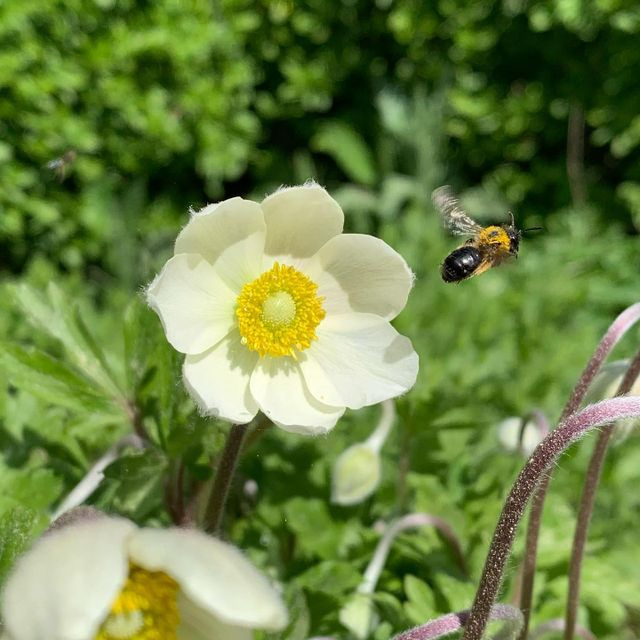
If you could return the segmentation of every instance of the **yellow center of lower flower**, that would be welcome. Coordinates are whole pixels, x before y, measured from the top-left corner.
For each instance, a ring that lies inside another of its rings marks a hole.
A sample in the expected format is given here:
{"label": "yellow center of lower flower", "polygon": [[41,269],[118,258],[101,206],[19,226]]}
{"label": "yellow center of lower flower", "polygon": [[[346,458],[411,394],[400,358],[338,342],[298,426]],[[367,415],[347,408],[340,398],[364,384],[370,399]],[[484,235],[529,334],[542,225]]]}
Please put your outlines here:
{"label": "yellow center of lower flower", "polygon": [[176,599],[179,588],[176,582],[163,572],[154,572],[146,570],[134,564],[130,564],[129,573],[126,583],[112,605],[109,613],[96,635],[95,640],[177,640],[176,631],[179,621]]}
{"label": "yellow center of lower flower", "polygon": [[236,315],[243,344],[261,356],[295,356],[296,352],[306,350],[316,338],[315,330],[326,314],[322,306],[323,299],[317,295],[317,285],[306,276],[292,266],[282,265],[276,262],[271,269],[243,287],[237,299]]}

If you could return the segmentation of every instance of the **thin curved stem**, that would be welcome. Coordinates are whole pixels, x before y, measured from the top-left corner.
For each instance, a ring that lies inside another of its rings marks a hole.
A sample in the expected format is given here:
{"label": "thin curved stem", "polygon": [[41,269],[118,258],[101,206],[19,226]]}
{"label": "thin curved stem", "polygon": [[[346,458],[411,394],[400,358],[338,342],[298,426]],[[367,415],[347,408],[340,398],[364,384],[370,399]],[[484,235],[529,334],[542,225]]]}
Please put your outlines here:
{"label": "thin curved stem", "polygon": [[[447,614],[395,636],[393,640],[431,640],[455,633],[464,627],[469,617],[469,610]],[[519,629],[523,622],[522,614],[517,608],[510,605],[496,604],[491,608],[490,621],[498,621],[502,620],[507,623],[499,637],[504,638],[513,637],[514,633]]]}
{"label": "thin curved stem", "polygon": [[425,513],[414,513],[403,517],[386,527],[383,535],[379,542],[364,574],[362,582],[358,588],[358,593],[373,593],[379,577],[387,558],[393,541],[397,535],[408,529],[424,526],[432,526],[436,528],[449,544],[463,573],[468,577],[468,570],[460,542],[449,524],[440,517]]}
{"label": "thin curved stem", "polygon": [[590,405],[581,411],[570,416],[546,437],[537,447],[520,473],[508,496],[500,516],[486,560],[478,590],[464,631],[463,640],[480,640],[487,624],[492,607],[501,584],[505,566],[509,555],[519,522],[529,501],[541,479],[546,476],[557,458],[571,445],[591,429],[623,418],[640,417],[640,397],[632,397],[615,398]]}
{"label": "thin curved stem", "polygon": [[247,432],[247,425],[232,425],[218,463],[218,468],[205,511],[204,526],[205,531],[212,534],[219,534],[230,487],[244,439]]}
{"label": "thin curved stem", "polygon": [[[629,329],[640,319],[640,303],[636,303],[623,311],[613,322],[601,340],[593,355],[587,364],[564,409],[559,422],[563,421],[577,410],[583,400],[590,385],[607,357],[615,346]],[[520,593],[520,608],[523,612],[525,621],[518,640],[526,640],[533,597],[533,589],[537,556],[537,548],[543,508],[551,476],[547,476],[541,481],[531,505],[522,569],[522,579]]]}
{"label": "thin curved stem", "polygon": [[129,434],[110,447],[93,465],[82,479],[60,504],[51,516],[51,520],[55,521],[67,512],[80,506],[89,498],[102,482],[104,478],[104,469],[120,457],[123,449],[127,447],[138,449],[144,448],[144,440],[135,434]]}
{"label": "thin curved stem", "polygon": [[379,452],[387,438],[396,420],[396,412],[394,400],[391,399],[381,402],[381,415],[378,423],[376,427],[364,444],[370,446],[374,451]]}
{"label": "thin curved stem", "polygon": [[[571,640],[575,632],[580,591],[580,580],[582,564],[589,526],[595,502],[595,498],[608,445],[615,425],[609,424],[602,428],[592,454],[585,479],[575,530],[569,569],[569,584],[565,616],[564,633],[565,640]],[[617,391],[617,396],[624,396],[630,391],[640,372],[640,352],[638,352],[626,371]]]}

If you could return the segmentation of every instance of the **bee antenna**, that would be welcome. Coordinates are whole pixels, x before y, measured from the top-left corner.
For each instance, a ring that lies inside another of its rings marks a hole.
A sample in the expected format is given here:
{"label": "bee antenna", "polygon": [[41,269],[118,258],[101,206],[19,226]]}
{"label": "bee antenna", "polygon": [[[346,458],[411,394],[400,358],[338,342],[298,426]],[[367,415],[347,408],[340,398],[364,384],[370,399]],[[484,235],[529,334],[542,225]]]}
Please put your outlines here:
{"label": "bee antenna", "polygon": [[525,229],[522,230],[522,233],[533,231],[543,230],[543,227],[537,226],[538,227],[533,227]]}

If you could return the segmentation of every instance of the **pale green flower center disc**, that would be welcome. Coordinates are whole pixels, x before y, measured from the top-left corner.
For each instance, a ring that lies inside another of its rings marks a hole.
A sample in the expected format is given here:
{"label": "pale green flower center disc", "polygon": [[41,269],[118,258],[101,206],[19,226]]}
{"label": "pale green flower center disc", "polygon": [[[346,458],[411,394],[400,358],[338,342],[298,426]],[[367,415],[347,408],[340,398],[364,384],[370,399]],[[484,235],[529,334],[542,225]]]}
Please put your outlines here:
{"label": "pale green flower center disc", "polygon": [[269,296],[264,302],[263,307],[262,317],[265,324],[272,328],[277,328],[281,326],[287,326],[291,324],[295,317],[296,311],[296,305],[291,295],[285,291],[279,291]]}
{"label": "pale green flower center disc", "polygon": [[112,605],[110,611],[96,635],[95,640],[177,640],[176,630],[179,622],[179,616],[176,601],[179,588],[174,580],[162,572],[152,572],[130,563],[129,573],[126,583]]}
{"label": "pale green flower center disc", "polygon": [[322,306],[323,299],[317,295],[317,285],[304,274],[291,266],[280,264],[276,262],[271,269],[243,287],[237,299],[236,315],[243,344],[261,356],[287,356],[296,357],[296,353],[307,349],[316,338],[316,328],[326,314]]}

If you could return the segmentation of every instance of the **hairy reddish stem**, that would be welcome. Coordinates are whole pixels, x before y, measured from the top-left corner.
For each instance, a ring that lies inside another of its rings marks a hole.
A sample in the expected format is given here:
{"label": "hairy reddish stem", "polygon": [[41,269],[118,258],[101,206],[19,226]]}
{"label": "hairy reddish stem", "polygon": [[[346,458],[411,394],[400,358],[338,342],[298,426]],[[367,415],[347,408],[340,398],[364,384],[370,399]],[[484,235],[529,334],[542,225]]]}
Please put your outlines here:
{"label": "hairy reddish stem", "polygon": [[[432,640],[456,632],[463,628],[467,621],[469,616],[469,611],[465,610],[460,612],[447,614],[395,636],[393,640]],[[508,627],[511,632],[507,635],[511,638],[513,634],[522,624],[522,614],[517,608],[510,605],[496,604],[491,608],[490,617],[490,621],[504,621],[508,623]]]}
{"label": "hairy reddish stem", "polygon": [[[602,428],[592,454],[585,479],[575,530],[569,569],[569,584],[564,629],[564,640],[572,640],[576,627],[578,605],[579,601],[581,569],[591,516],[594,508],[595,498],[608,445],[615,425],[610,423]],[[624,396],[630,391],[640,372],[640,352],[638,352],[626,371],[617,391],[617,396]]]}
{"label": "hairy reddish stem", "polygon": [[[636,303],[623,311],[613,322],[601,340],[593,355],[587,364],[564,409],[559,422],[561,422],[577,410],[584,399],[588,388],[612,350],[624,335],[640,318],[640,303]],[[537,556],[537,548],[543,508],[551,476],[546,476],[540,483],[532,503],[526,537],[525,552],[522,567],[522,579],[520,593],[520,608],[524,615],[524,624],[518,640],[526,640],[533,598],[533,589]]]}
{"label": "hairy reddish stem", "polygon": [[463,640],[480,640],[490,616],[491,609],[501,585],[505,565],[508,558],[518,525],[528,502],[542,478],[547,474],[558,457],[572,444],[592,428],[624,418],[640,417],[640,397],[619,397],[591,405],[567,418],[539,444],[520,473],[508,496],[499,519],[487,557],[477,593],[467,623],[464,628]]}

